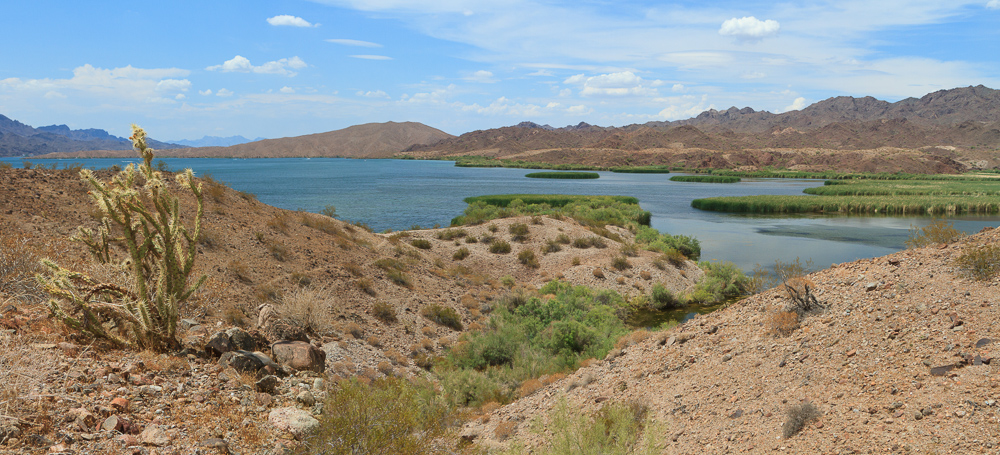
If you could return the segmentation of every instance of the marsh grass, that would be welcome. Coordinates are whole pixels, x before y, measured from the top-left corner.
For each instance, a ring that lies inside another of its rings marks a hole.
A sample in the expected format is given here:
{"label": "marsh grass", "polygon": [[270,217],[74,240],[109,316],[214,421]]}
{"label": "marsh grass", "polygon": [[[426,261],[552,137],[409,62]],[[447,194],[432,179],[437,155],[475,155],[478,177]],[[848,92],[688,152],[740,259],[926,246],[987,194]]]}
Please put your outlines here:
{"label": "marsh grass", "polygon": [[683,182],[712,183],[737,183],[741,181],[741,177],[710,175],[691,175],[687,176],[671,176],[670,181]]}
{"label": "marsh grass", "polygon": [[594,172],[537,172],[526,174],[525,177],[530,178],[561,179],[598,179],[600,175]]}
{"label": "marsh grass", "polygon": [[700,210],[742,213],[817,213],[850,214],[914,215],[953,215],[967,213],[997,213],[1000,209],[1000,195],[964,196],[956,195],[866,196],[795,196],[763,195],[755,196],[721,197],[696,199],[691,202],[691,206]]}

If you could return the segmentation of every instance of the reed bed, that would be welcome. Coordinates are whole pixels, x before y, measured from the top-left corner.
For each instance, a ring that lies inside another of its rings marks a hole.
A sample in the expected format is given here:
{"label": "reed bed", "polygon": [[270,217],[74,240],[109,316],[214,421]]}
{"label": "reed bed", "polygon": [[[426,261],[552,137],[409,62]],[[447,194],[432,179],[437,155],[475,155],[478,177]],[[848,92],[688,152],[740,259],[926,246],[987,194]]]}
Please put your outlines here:
{"label": "reed bed", "polygon": [[965,180],[953,181],[931,180],[875,181],[854,180],[850,181],[840,180],[827,180],[822,187],[804,189],[806,194],[834,196],[913,196],[917,195],[938,196],[952,195],[957,196],[985,196],[1000,195],[1000,181],[975,181]]}
{"label": "reed bed", "polygon": [[594,172],[537,172],[526,174],[525,177],[532,178],[559,179],[598,179],[600,175]]}
{"label": "reed bed", "polygon": [[710,175],[692,175],[688,176],[674,176],[670,178],[671,181],[682,182],[715,183],[736,183],[741,181],[741,177]]}
{"label": "reed bed", "polygon": [[847,214],[914,215],[951,215],[971,213],[987,214],[1000,212],[1000,196],[917,195],[899,196],[790,196],[767,195],[759,196],[723,197],[696,199],[691,202],[692,207],[703,210],[742,213],[814,213]]}
{"label": "reed bed", "polygon": [[610,168],[611,172],[620,173],[638,173],[661,174],[667,174],[671,172],[670,166],[632,166],[634,167],[625,166],[623,167],[618,167]]}

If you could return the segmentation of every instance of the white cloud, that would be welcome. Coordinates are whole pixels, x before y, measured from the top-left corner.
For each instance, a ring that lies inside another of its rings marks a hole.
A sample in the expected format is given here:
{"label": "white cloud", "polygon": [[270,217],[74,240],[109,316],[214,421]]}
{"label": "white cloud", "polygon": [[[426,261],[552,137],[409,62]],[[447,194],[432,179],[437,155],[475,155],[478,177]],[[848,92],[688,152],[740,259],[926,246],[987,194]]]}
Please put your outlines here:
{"label": "white cloud", "polygon": [[328,39],[324,41],[332,43],[348,46],[363,47],[376,48],[380,48],[384,46],[382,44],[366,41],[350,39]]}
{"label": "white cloud", "polygon": [[479,70],[462,79],[473,82],[488,83],[492,83],[496,81],[492,72],[484,70]]}
{"label": "white cloud", "polygon": [[186,95],[185,95],[181,93],[174,96],[176,97],[173,97],[177,100],[182,100],[186,99]]}
{"label": "white cloud", "polygon": [[991,9],[1000,9],[1000,0],[991,0],[986,4],[986,8]]}
{"label": "white cloud", "polygon": [[796,110],[800,110],[806,107],[807,105],[806,99],[803,97],[797,97],[792,104],[784,108],[784,112]]}
{"label": "white cloud", "polygon": [[237,54],[233,59],[227,60],[223,64],[210,66],[205,69],[210,71],[256,73],[265,74],[276,74],[292,77],[298,74],[290,69],[301,69],[308,66],[303,60],[296,56],[289,58],[283,58],[275,61],[271,61],[259,66],[252,65],[249,59],[248,59]]}
{"label": "white cloud", "polygon": [[317,27],[321,24],[312,24],[300,17],[289,15],[280,15],[265,19],[271,26],[282,26],[305,27]]}
{"label": "white cloud", "polygon": [[82,97],[95,97],[101,100],[102,105],[109,105],[118,101],[132,105],[148,102],[159,103],[174,103],[173,95],[188,90],[191,84],[187,79],[178,79],[189,75],[191,71],[175,68],[146,69],[129,66],[110,69],[99,68],[87,64],[73,69],[73,76],[68,79],[31,79],[9,78],[0,80],[0,90],[8,90],[19,94],[29,100],[33,97],[42,97],[46,99],[61,99]]}
{"label": "white cloud", "polygon": [[221,88],[216,92],[216,96],[221,97],[228,97],[233,96],[234,92],[225,88]]}
{"label": "white cloud", "polygon": [[381,90],[377,90],[373,91],[358,91],[355,95],[359,96],[371,98],[382,98],[386,99],[390,98],[388,94]]}
{"label": "white cloud", "polygon": [[393,58],[387,56],[377,55],[351,55],[350,57],[359,59],[372,60],[393,60]]}
{"label": "white cloud", "polygon": [[680,92],[684,92],[686,88],[683,84],[674,84],[671,89],[671,91],[676,93]]}
{"label": "white cloud", "polygon": [[762,21],[752,16],[747,17],[734,18],[724,21],[718,33],[725,36],[733,36],[741,40],[756,41],[775,35],[779,32],[780,24],[774,20],[768,20]]}
{"label": "white cloud", "polygon": [[287,94],[294,94],[295,92],[296,91],[292,88],[287,86],[285,86],[280,89],[279,90],[280,93]]}
{"label": "white cloud", "polygon": [[542,107],[532,104],[525,104],[517,103],[505,97],[500,97],[489,105],[484,107],[477,104],[466,105],[462,106],[462,110],[464,111],[487,115],[502,115],[516,117],[538,116],[542,114]]}
{"label": "white cloud", "polygon": [[157,83],[156,90],[164,92],[185,92],[189,90],[191,83],[189,80],[167,79],[163,79]]}
{"label": "white cloud", "polygon": [[567,108],[566,111],[567,113],[575,115],[582,115],[591,113],[593,110],[584,105],[575,105]]}
{"label": "white cloud", "polygon": [[547,69],[540,69],[536,71],[528,74],[526,75],[531,76],[552,77],[556,75],[551,71]]}
{"label": "white cloud", "polygon": [[582,74],[572,76],[564,80],[563,84],[580,86],[580,95],[585,96],[655,96],[659,93],[654,86],[664,85],[662,80],[647,81],[630,71],[625,71],[588,77]]}
{"label": "white cloud", "polygon": [[687,119],[696,116],[702,112],[714,108],[714,104],[706,106],[708,95],[704,94],[700,98],[693,95],[688,95],[673,97],[657,100],[670,104],[658,113],[659,117],[665,120]]}
{"label": "white cloud", "polygon": [[55,91],[49,91],[45,93],[43,97],[46,99],[63,99],[67,98],[67,96],[59,92]]}
{"label": "white cloud", "polygon": [[213,94],[213,92],[211,89],[207,89],[205,90],[200,90],[198,93],[201,95],[205,96],[209,96]]}
{"label": "white cloud", "polygon": [[745,79],[758,79],[766,77],[766,74],[762,72],[756,71],[752,71],[754,72],[747,72],[740,75],[740,78]]}

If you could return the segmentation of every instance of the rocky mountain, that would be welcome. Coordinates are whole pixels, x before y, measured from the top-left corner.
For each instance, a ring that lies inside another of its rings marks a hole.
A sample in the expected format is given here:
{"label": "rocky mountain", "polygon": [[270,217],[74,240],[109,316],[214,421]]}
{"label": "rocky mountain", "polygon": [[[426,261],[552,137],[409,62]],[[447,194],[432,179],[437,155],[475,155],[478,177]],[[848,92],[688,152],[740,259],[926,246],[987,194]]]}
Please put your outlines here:
{"label": "rocky mountain", "polygon": [[[85,150],[132,150],[131,142],[126,139],[111,135],[107,131],[100,129],[90,129],[72,130],[66,125],[52,125],[35,128],[0,114],[0,157],[7,156],[32,156],[49,153],[70,152]],[[184,146],[150,140],[150,144],[155,148],[175,148]]]}
{"label": "rocky mountain", "polygon": [[[434,143],[454,137],[437,129],[415,122],[388,122],[357,125],[339,130],[309,135],[285,138],[263,140],[226,147],[198,147],[168,150],[158,150],[157,157],[228,157],[251,158],[296,157],[339,157],[362,158],[385,158],[390,157],[411,146]],[[131,151],[109,150],[87,151],[47,156],[51,158],[70,158],[131,156]]]}
{"label": "rocky mountain", "polygon": [[210,136],[205,136],[200,139],[190,140],[176,140],[170,141],[171,143],[181,145],[192,147],[223,147],[258,141],[266,139],[262,137],[258,137],[254,139],[249,139],[239,135],[226,137]]}

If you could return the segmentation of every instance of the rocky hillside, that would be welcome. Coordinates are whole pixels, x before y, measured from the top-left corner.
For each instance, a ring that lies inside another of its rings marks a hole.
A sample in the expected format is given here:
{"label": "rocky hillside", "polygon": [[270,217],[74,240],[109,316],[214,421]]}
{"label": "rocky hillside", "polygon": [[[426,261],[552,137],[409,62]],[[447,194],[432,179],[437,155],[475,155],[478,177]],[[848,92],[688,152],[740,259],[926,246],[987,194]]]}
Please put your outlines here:
{"label": "rocky hillside", "polygon": [[962,254],[1000,243],[1000,230],[992,229],[951,244],[940,244],[877,258],[840,264],[806,276],[818,305],[799,320],[786,312],[793,304],[789,293],[780,287],[749,297],[720,311],[688,321],[668,333],[652,335],[477,421],[466,425],[463,435],[484,447],[505,447],[515,444],[538,445],[552,439],[549,416],[563,399],[574,412],[593,413],[607,403],[635,403],[647,411],[660,433],[656,435],[663,453],[760,453],[778,451],[793,453],[995,453],[1000,443],[1000,379],[1000,326],[1000,276],[977,282],[961,272],[955,261]]}
{"label": "rocky hillside", "polygon": [[[387,158],[395,155],[400,151],[412,146],[434,143],[453,137],[443,131],[415,122],[388,122],[357,125],[339,130],[322,133],[286,138],[260,140],[226,147],[195,147],[157,151],[158,157],[210,157],[243,158],[311,157]],[[45,156],[48,158],[125,157],[134,156],[132,151],[103,150]]]}
{"label": "rocky hillside", "polygon": [[[48,319],[39,290],[31,285],[39,257],[50,257],[63,265],[108,280],[108,269],[92,264],[81,244],[65,240],[79,225],[96,226],[85,184],[70,170],[0,169],[0,344],[0,391],[0,449],[24,453],[118,453],[156,447],[157,453],[193,453],[197,449],[225,443],[234,453],[253,453],[296,445],[283,413],[321,413],[323,395],[333,377],[424,376],[418,359],[443,353],[462,333],[422,316],[424,308],[435,304],[456,310],[464,328],[487,321],[490,306],[511,291],[505,276],[529,290],[555,278],[615,290],[627,295],[646,293],[657,282],[680,294],[704,274],[693,262],[659,268],[653,265],[659,254],[644,252],[630,259],[632,267],[619,272],[610,265],[623,244],[607,238],[605,248],[570,248],[542,255],[541,246],[560,235],[589,239],[597,234],[570,220],[514,218],[456,230],[425,230],[394,234],[372,234],[361,227],[316,214],[277,209],[209,180],[205,185],[206,214],[195,274],[209,274],[207,284],[181,309],[184,350],[177,356],[126,352],[83,339]],[[286,360],[270,344],[284,339],[305,340],[307,366]],[[512,252],[493,255],[481,238],[510,239]],[[514,222],[530,225],[528,238],[516,242],[507,231]],[[259,350],[264,363],[241,355],[219,358],[227,349]],[[528,267],[518,260],[519,251],[535,250],[539,268]],[[261,385],[253,373],[276,361],[280,364],[266,371],[275,378]],[[627,231],[617,230],[626,242],[632,237]],[[181,206],[192,207],[190,197]]]}

